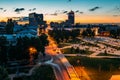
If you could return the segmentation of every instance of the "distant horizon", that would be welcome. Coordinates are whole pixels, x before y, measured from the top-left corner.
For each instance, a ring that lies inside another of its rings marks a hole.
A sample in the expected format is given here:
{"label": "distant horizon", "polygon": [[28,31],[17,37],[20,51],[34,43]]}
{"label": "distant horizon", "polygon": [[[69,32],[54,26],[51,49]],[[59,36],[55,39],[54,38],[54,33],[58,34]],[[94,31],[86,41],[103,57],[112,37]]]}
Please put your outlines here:
{"label": "distant horizon", "polygon": [[[87,24],[119,24],[120,26],[120,22],[82,22],[78,21],[74,23]],[[13,18],[17,18],[28,17],[30,16],[22,16],[20,17],[2,17],[5,18],[1,20],[1,19],[0,17],[0,22],[7,22],[8,19]],[[47,21],[48,25],[50,22],[58,22],[58,23],[66,21],[68,19],[62,20],[47,20],[43,19],[46,21]],[[27,21],[19,21],[17,21],[21,23],[22,22],[24,25],[24,22],[27,23],[25,22],[30,23]]]}

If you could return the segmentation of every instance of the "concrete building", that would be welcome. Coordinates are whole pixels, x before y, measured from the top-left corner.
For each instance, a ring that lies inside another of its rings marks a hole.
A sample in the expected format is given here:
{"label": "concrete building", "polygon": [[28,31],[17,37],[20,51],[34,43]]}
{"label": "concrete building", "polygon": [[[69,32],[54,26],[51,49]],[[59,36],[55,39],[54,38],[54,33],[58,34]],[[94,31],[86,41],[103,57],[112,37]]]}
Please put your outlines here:
{"label": "concrete building", "polygon": [[43,19],[43,17],[44,19],[43,14],[31,13],[29,15],[29,24],[30,26],[34,26],[43,25],[44,23]]}
{"label": "concrete building", "polygon": [[1,26],[6,26],[7,23],[3,21],[1,22],[0,23]]}
{"label": "concrete building", "polygon": [[75,23],[75,16],[73,11],[70,11],[68,14],[68,21],[70,25],[74,25]]}

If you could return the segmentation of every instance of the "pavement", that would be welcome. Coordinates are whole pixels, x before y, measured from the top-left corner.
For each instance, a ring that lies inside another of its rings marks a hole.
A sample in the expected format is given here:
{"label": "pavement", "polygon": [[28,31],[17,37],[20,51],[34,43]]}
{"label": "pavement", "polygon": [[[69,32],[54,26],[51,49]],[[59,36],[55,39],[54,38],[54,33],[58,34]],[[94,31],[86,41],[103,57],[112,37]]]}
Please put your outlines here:
{"label": "pavement", "polygon": [[[81,38],[78,38],[84,41],[85,42],[91,43],[94,44],[97,42],[100,42],[96,44],[100,46],[100,49],[102,52],[106,50],[108,51],[108,54],[118,55],[119,57],[120,53],[120,50],[118,50],[109,46],[104,45],[103,43],[113,46],[120,47],[120,40],[107,37],[100,37],[98,36],[93,39],[89,38],[83,38],[85,39]],[[99,54],[97,52],[95,55],[95,53],[90,56],[94,55],[92,56],[95,56]],[[105,49],[102,48],[106,47],[105,48]],[[95,50],[94,48],[93,50]],[[98,51],[97,49],[96,51]]]}
{"label": "pavement", "polygon": [[[52,56],[54,60],[53,59],[53,63],[57,64],[60,68],[61,69],[61,73],[63,78],[63,80],[80,80],[80,79],[77,75],[76,71],[75,71],[73,66],[72,66],[61,52],[59,53],[56,52],[56,48],[57,50],[58,48],[56,44],[52,38],[48,35],[49,44],[50,45],[46,47],[46,53],[47,53]],[[75,76],[70,76],[73,75]]]}
{"label": "pavement", "polygon": [[[29,71],[28,73],[21,72],[17,73],[17,72],[14,74],[9,74],[10,79],[13,80],[14,77],[27,76],[31,76],[33,71],[35,70],[33,69],[37,69],[36,68],[41,66],[42,65],[49,65],[53,68],[54,72],[54,73],[58,73],[56,75],[58,74],[59,76],[55,77],[57,78],[57,80],[64,80],[62,79],[61,79],[60,74],[61,74],[59,68],[60,67],[57,67],[55,63],[53,66],[52,61],[53,63],[53,59],[50,55],[46,55],[46,57],[41,57],[40,55],[38,61],[36,65],[32,65],[32,67]],[[26,65],[28,66],[19,66],[19,68],[22,68],[30,66],[31,65]],[[10,67],[10,69],[16,68],[15,69],[17,68],[15,67]]]}
{"label": "pavement", "polygon": [[[95,47],[95,46],[87,46],[87,45],[81,45],[81,44],[72,44],[70,46],[65,46],[66,47],[60,48],[60,49],[66,49],[66,48],[70,48],[73,47],[73,48],[76,48],[79,47],[79,49],[85,50],[87,48],[89,49],[89,51],[93,51],[94,53],[90,55],[90,57],[95,57],[96,56],[97,57],[98,54],[103,53],[105,52],[105,49],[107,51],[107,54],[112,54],[112,55],[115,55],[119,57],[120,56],[120,50],[118,50],[108,46],[107,48],[106,45],[103,44],[102,43],[97,43],[97,44],[99,47]],[[87,42],[87,43],[96,44],[95,40],[92,40],[88,38],[85,38],[83,39],[83,38],[78,38],[81,39],[82,41]],[[109,42],[105,44],[109,44]],[[76,55],[73,55],[73,56],[76,56]],[[108,57],[111,57],[111,56],[108,56]],[[100,57],[102,58],[103,56]],[[102,42],[104,42],[103,40]],[[70,54],[68,54],[69,56]],[[105,55],[104,57],[106,57]],[[64,54],[67,55],[67,54]],[[115,56],[112,56],[115,57]],[[119,47],[119,46],[118,46]],[[72,56],[72,55],[71,55]],[[117,57],[116,58],[117,58]]]}

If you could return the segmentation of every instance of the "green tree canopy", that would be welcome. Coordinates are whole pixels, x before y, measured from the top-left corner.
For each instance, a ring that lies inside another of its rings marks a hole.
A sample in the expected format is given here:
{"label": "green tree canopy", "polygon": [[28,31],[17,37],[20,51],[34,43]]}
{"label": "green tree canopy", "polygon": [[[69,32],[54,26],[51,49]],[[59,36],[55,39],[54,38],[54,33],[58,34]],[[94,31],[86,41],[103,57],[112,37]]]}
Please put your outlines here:
{"label": "green tree canopy", "polygon": [[0,68],[0,80],[10,80],[8,76],[8,73],[5,68],[1,67]]}
{"label": "green tree canopy", "polygon": [[8,19],[7,24],[5,28],[7,34],[13,34],[14,23],[12,19]]}

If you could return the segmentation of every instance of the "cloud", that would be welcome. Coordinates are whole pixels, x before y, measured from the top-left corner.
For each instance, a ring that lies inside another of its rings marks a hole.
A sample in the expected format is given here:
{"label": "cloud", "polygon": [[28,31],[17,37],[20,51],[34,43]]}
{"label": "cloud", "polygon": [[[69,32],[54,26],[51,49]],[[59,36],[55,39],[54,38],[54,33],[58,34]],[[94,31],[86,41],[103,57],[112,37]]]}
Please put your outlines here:
{"label": "cloud", "polygon": [[27,10],[30,11],[32,11],[32,9]]}
{"label": "cloud", "polygon": [[[51,14],[44,14],[47,15],[51,15],[56,16],[60,14],[68,14],[70,12],[66,10],[60,10],[62,11],[58,10],[53,13]],[[75,12],[75,13],[79,14],[83,14],[84,12],[77,10],[73,12]]]}
{"label": "cloud", "polygon": [[80,10],[76,10],[75,13],[78,13],[79,11]]}
{"label": "cloud", "polygon": [[85,12],[80,12],[78,13],[83,14]]}
{"label": "cloud", "polygon": [[119,17],[120,15],[112,15],[115,17]]}
{"label": "cloud", "polygon": [[120,11],[120,6],[116,6],[114,9],[114,11],[119,13]]}
{"label": "cloud", "polygon": [[6,12],[7,10],[3,8],[0,8],[1,11]]}
{"label": "cloud", "polygon": [[37,9],[35,8],[33,8],[33,11]]}
{"label": "cloud", "polygon": [[111,16],[115,17],[119,17],[120,15],[120,5],[116,5],[118,6],[115,6],[111,9],[108,11],[107,12],[107,13],[111,13]]}
{"label": "cloud", "polygon": [[69,11],[61,10],[63,11],[57,10],[53,13],[51,14],[47,14],[45,15],[50,15],[57,16],[59,14],[67,14],[68,12]]}
{"label": "cloud", "polygon": [[59,14],[57,13],[54,13],[52,14],[49,15],[57,16]]}
{"label": "cloud", "polygon": [[0,8],[0,10],[3,10],[3,8]]}
{"label": "cloud", "polygon": [[33,9],[29,9],[28,11],[35,11],[37,9],[35,8],[31,8]]}
{"label": "cloud", "polygon": [[106,12],[106,13],[110,13],[112,17],[113,16],[116,17],[120,15],[120,5],[117,5],[107,11]]}
{"label": "cloud", "polygon": [[13,11],[19,13],[20,13],[20,12],[25,10],[25,8],[17,8]]}
{"label": "cloud", "polygon": [[68,11],[64,11],[61,13],[65,14],[69,12]]}
{"label": "cloud", "polygon": [[100,9],[102,7],[97,6],[88,10],[90,11],[94,11]]}
{"label": "cloud", "polygon": [[63,14],[63,12],[59,10],[54,11],[56,12],[51,13],[47,13],[44,15],[48,15],[57,16],[59,14]]}
{"label": "cloud", "polygon": [[3,12],[6,12],[8,10],[3,10]]}
{"label": "cloud", "polygon": [[84,12],[77,10],[74,12],[77,13],[83,14]]}

